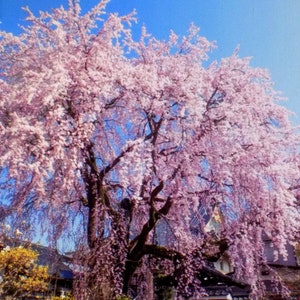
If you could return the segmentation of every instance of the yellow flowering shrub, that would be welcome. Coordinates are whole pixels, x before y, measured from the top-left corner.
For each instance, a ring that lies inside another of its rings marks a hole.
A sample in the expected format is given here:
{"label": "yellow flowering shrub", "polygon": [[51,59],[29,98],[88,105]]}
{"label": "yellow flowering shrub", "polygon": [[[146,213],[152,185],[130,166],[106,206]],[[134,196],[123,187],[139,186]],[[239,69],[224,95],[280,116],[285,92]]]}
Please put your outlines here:
{"label": "yellow flowering shrub", "polygon": [[32,249],[20,247],[11,248],[7,247],[0,251],[0,295],[10,295],[14,297],[29,295],[38,292],[43,292],[47,290],[49,281],[48,268],[47,266],[43,266],[37,265],[38,253]]}
{"label": "yellow flowering shrub", "polygon": [[53,296],[52,295],[51,300],[63,300],[61,299],[66,300],[75,300],[75,298],[69,293],[67,293],[64,297],[58,296]]}

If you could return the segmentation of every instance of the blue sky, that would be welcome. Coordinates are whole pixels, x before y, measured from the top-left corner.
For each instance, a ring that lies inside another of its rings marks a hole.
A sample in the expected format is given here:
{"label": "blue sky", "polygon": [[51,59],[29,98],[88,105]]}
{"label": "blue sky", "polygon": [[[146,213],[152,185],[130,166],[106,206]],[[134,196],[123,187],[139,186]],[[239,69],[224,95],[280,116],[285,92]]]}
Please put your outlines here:
{"label": "blue sky", "polygon": [[[297,113],[297,117],[293,117],[293,122],[300,125],[300,0],[294,0],[111,0],[108,6],[109,11],[124,14],[131,12],[134,8],[137,10],[138,24],[134,26],[134,30],[139,31],[141,26],[145,25],[154,36],[161,39],[166,39],[171,29],[180,35],[184,34],[192,21],[201,28],[200,33],[209,39],[217,42],[218,47],[211,55],[211,59],[219,59],[224,56],[229,56],[239,44],[240,48],[240,56],[253,56],[252,65],[269,69],[277,90],[281,90],[289,99],[284,105],[289,109]],[[67,7],[67,0],[0,0],[0,29],[17,33],[19,30],[17,24],[22,24],[26,14],[21,10],[21,6],[29,6],[36,14],[40,10],[47,10],[62,5]],[[81,0],[84,11],[90,8],[99,0]]]}

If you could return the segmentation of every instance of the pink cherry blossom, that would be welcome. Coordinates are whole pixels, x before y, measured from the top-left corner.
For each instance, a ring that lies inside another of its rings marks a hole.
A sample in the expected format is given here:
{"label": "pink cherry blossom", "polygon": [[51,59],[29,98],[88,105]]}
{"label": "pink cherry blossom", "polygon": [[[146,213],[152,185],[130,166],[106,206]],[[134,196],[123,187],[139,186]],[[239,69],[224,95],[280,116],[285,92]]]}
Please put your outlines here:
{"label": "pink cherry blossom", "polygon": [[[154,259],[159,259],[166,273],[173,276],[179,291],[191,295],[204,292],[197,276],[207,261],[213,261],[227,251],[234,265],[236,278],[251,284],[254,297],[264,294],[260,283],[259,267],[264,261],[263,234],[271,238],[279,255],[286,255],[285,245],[296,238],[299,228],[298,198],[299,178],[299,134],[289,121],[289,112],[278,104],[282,97],[274,89],[267,71],[252,67],[248,58],[240,58],[237,51],[231,56],[208,65],[208,55],[215,45],[199,35],[198,29],[192,24],[187,36],[180,38],[172,31],[168,42],[159,41],[147,33],[144,27],[140,41],[134,41],[131,36],[131,26],[135,20],[134,13],[128,16],[106,15],[105,6],[108,1],[102,1],[88,13],[81,14],[78,1],[69,1],[69,9],[59,8],[49,13],[43,12],[37,17],[26,7],[28,24],[19,36],[1,31],[0,48],[0,163],[3,169],[3,191],[9,191],[12,196],[3,202],[7,212],[21,220],[27,218],[42,224],[50,230],[45,235],[49,240],[72,235],[82,251],[77,257],[86,272],[81,272],[77,299],[98,299],[106,288],[115,296],[127,292],[134,274],[145,274],[138,284],[146,284],[145,275],[149,270],[154,273]],[[213,215],[213,208],[218,208],[221,215],[216,232],[204,230],[207,220],[200,210],[205,209],[206,215]]]}

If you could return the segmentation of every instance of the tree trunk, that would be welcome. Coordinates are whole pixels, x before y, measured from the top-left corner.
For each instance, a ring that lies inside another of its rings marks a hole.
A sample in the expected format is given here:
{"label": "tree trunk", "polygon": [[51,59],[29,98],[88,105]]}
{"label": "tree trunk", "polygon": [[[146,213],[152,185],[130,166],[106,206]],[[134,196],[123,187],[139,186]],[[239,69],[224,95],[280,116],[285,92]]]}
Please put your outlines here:
{"label": "tree trunk", "polygon": [[149,271],[151,270],[147,270],[146,275],[146,283],[147,289],[145,297],[145,299],[150,300],[154,300],[154,287],[153,276],[152,272]]}

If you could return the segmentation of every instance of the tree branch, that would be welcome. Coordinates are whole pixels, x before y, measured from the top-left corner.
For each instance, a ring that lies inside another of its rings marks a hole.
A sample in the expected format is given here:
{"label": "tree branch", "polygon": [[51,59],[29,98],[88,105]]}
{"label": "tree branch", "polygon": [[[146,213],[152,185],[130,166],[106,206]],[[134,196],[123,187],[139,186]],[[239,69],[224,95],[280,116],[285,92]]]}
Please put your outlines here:
{"label": "tree branch", "polygon": [[160,219],[161,215],[167,215],[171,207],[173,202],[170,196],[168,198],[163,207],[158,211],[155,211],[153,208],[152,214],[150,211],[150,216],[148,222],[144,224],[140,234],[130,242],[130,253],[134,256],[136,256],[135,252],[136,253],[142,253],[142,249],[146,242],[149,234],[150,232],[154,227],[159,219]]}
{"label": "tree branch", "polygon": [[183,259],[184,257],[184,256],[181,252],[171,249],[169,249],[165,247],[152,244],[145,244],[143,248],[143,251],[145,255],[152,255],[156,257],[164,258],[169,260],[178,259]]}
{"label": "tree branch", "polygon": [[[211,238],[207,238],[209,239],[204,243],[203,248],[202,254],[205,259],[210,262],[215,262],[219,260],[224,253],[228,250],[229,246],[228,240],[226,239],[217,239],[216,235]],[[215,248],[215,252],[211,250]]]}
{"label": "tree branch", "polygon": [[127,148],[127,149],[122,151],[111,163],[101,170],[100,174],[100,178],[104,178],[105,174],[106,174],[112,170],[121,160],[122,156],[123,158],[125,154],[133,149],[134,146],[132,145]]}
{"label": "tree branch", "polygon": [[160,181],[159,185],[154,188],[150,195],[150,201],[152,202],[157,195],[161,192],[164,186],[164,182],[162,181]]}
{"label": "tree branch", "polygon": [[[125,270],[123,284],[123,293],[127,293],[129,287],[129,283],[133,274],[138,266],[140,259],[147,253],[144,251],[149,251],[152,249],[147,246],[145,248],[145,244],[147,240],[148,236],[150,232],[154,227],[159,219],[161,215],[166,215],[169,211],[172,205],[172,200],[169,196],[163,207],[158,211],[150,209],[150,214],[148,222],[144,225],[142,229],[140,234],[130,242],[129,248],[125,265]],[[157,195],[161,191],[164,186],[160,184],[150,193],[153,195]]]}

